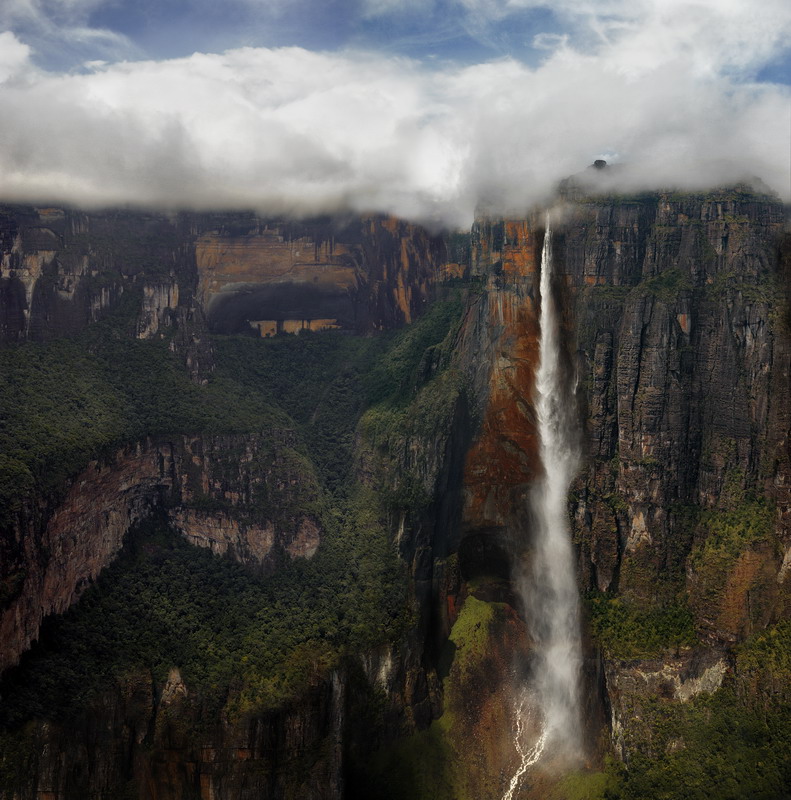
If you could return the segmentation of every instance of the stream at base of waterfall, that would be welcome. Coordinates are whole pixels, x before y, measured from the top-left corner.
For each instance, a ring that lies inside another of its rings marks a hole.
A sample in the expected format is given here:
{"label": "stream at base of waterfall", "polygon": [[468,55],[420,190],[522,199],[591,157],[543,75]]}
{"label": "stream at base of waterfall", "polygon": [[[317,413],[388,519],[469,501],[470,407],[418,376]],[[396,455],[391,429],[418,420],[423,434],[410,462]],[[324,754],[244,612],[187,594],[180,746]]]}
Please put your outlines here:
{"label": "stream at base of waterfall", "polygon": [[[578,593],[567,506],[568,488],[579,463],[573,390],[562,369],[559,320],[551,292],[553,259],[550,217],[548,213],[541,262],[540,289],[541,296],[539,365],[536,377],[535,405],[537,416],[543,476],[534,486],[530,497],[534,531],[530,571],[519,577],[518,584],[533,642],[533,659],[530,684],[519,689],[514,711],[515,723],[514,742],[521,762],[502,800],[512,800],[526,772],[546,754],[574,758],[581,753],[579,678],[582,660]],[[536,722],[540,733],[536,734],[531,721]]]}

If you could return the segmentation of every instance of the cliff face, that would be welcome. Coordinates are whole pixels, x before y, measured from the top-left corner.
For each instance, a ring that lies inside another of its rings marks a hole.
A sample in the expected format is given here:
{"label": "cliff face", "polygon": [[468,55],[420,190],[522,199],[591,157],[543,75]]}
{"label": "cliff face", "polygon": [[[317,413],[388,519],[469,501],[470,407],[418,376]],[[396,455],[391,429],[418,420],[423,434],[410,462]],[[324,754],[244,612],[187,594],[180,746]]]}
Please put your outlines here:
{"label": "cliff face", "polygon": [[117,213],[88,214],[65,209],[4,206],[0,210],[2,261],[0,287],[3,297],[0,333],[3,341],[42,340],[72,333],[101,318],[118,305],[125,294],[140,292],[146,297],[139,332],[140,336],[152,335],[180,305],[176,283],[182,281],[182,305],[189,302],[190,255],[182,247],[185,238],[177,225],[160,215]]}
{"label": "cliff face", "polygon": [[149,339],[172,327],[200,339],[203,316],[212,330],[223,333],[254,332],[261,335],[338,328],[362,333],[378,328],[389,328],[411,321],[425,307],[445,253],[443,241],[419,227],[390,218],[372,217],[341,222],[328,219],[298,223],[262,219],[250,214],[182,214],[175,217],[130,212],[84,213],[72,210],[3,206],[0,210],[0,341],[42,340],[72,333],[118,309],[124,298],[135,307],[134,334]]}
{"label": "cliff face", "polygon": [[[364,415],[352,442],[357,481],[382,495],[385,521],[408,572],[412,623],[397,645],[360,655],[333,674],[319,669],[303,699],[276,711],[220,721],[193,738],[189,730],[201,712],[176,674],[163,686],[146,675],[89,711],[85,728],[72,744],[63,729],[38,722],[29,735],[64,758],[30,763],[21,798],[48,790],[66,797],[98,796],[127,776],[131,796],[178,797],[188,788],[202,797],[299,795],[308,797],[429,796],[501,795],[518,762],[511,741],[511,690],[530,648],[511,578],[531,556],[530,488],[540,469],[533,397],[538,355],[538,278],[545,219],[477,222],[467,244],[443,243],[415,226],[380,217],[349,222],[267,223],[250,216],[141,217],[153,259],[136,269],[116,218],[39,209],[1,216],[3,337],[9,342],[72,331],[114,309],[139,289],[133,334],[144,338],[168,335],[199,380],[212,360],[206,331],[259,333],[340,328],[360,333],[415,320],[440,280],[464,284],[462,320],[442,342],[420,347],[415,373],[397,386],[398,401]],[[788,282],[791,261],[780,253],[784,210],[773,201],[731,192],[702,197],[659,195],[630,200],[585,199],[553,209],[554,295],[562,311],[564,368],[575,376],[584,462],[569,497],[581,592],[585,600],[585,714],[591,754],[606,750],[601,734],[627,762],[646,749],[646,718],[658,702],[666,714],[733,679],[746,681],[734,646],[790,614],[791,535]],[[294,559],[311,559],[326,539],[316,507],[322,488],[291,430],[278,428],[252,435],[156,436],[91,463],[57,499],[24,506],[3,551],[2,670],[30,644],[44,615],[67,608],[116,554],[131,523],[158,511],[190,542],[233,557],[263,575]],[[618,613],[640,622],[644,639],[627,639],[613,621]],[[120,731],[123,755],[92,742],[104,729]],[[534,780],[533,796],[547,796],[553,780],[544,775]],[[652,639],[644,631],[654,620],[671,626]],[[306,765],[304,783],[293,783],[295,763]],[[430,761],[441,757],[448,772],[432,774]],[[99,764],[92,775],[79,775],[79,763]],[[359,720],[371,722],[371,737],[359,735]]]}
{"label": "cliff face", "polygon": [[258,225],[244,236],[221,231],[202,235],[196,242],[196,258],[200,278],[199,295],[213,328],[224,333],[251,327],[265,337],[281,332],[343,328],[362,332],[375,328],[388,328],[412,321],[424,309],[445,251],[441,240],[421,228],[392,218],[372,217],[344,225],[324,223]]}
{"label": "cliff face", "polygon": [[[587,474],[579,482],[575,517],[590,551],[586,561],[591,583],[650,602],[687,580],[690,591],[696,579],[693,566],[685,577],[684,562],[700,538],[689,518],[690,508],[729,510],[751,497],[769,499],[777,507],[775,534],[779,543],[788,541],[787,515],[788,347],[777,255],[783,221],[781,208],[774,204],[732,200],[674,200],[661,196],[657,202],[577,207],[565,223],[559,249],[575,295],[580,376],[588,408],[586,434],[590,456]],[[726,641],[767,623],[773,603],[769,601],[754,619],[707,625],[707,635]]]}
{"label": "cliff face", "polygon": [[581,586],[617,594],[641,613],[679,603],[689,609],[697,645],[644,661],[624,661],[617,647],[605,666],[614,742],[627,759],[645,743],[645,731],[630,730],[631,720],[641,717],[647,704],[668,696],[684,703],[701,691],[712,692],[729,676],[741,680],[730,646],[789,616],[789,585],[783,565],[788,548],[789,331],[787,321],[787,279],[778,265],[784,213],[778,204],[735,195],[692,199],[661,196],[651,202],[577,205],[565,217],[558,248],[569,285],[568,312],[576,320],[577,366],[584,403],[587,464],[573,488],[572,514],[580,551]]}
{"label": "cliff face", "polygon": [[485,289],[477,305],[465,347],[468,368],[475,374],[485,364],[489,375],[480,375],[478,393],[485,401],[480,430],[467,456],[465,468],[465,525],[470,530],[493,531],[506,525],[505,520],[525,506],[525,495],[540,468],[531,389],[538,360],[538,324],[537,305],[541,244],[536,227],[528,222],[483,222],[472,231],[472,274],[485,281]]}
{"label": "cliff face", "polygon": [[18,516],[15,528],[5,544],[4,575],[22,575],[12,596],[6,598],[0,623],[3,645],[0,670],[14,664],[35,638],[44,615],[66,611],[119,552],[128,529],[157,510],[165,511],[173,527],[191,543],[234,558],[266,574],[285,558],[311,558],[320,544],[322,528],[308,510],[319,492],[315,477],[295,458],[293,430],[273,430],[264,435],[196,437],[180,436],[165,440],[148,440],[120,449],[108,458],[90,463],[71,483],[62,501],[49,510],[45,505],[25,508]]}
{"label": "cliff face", "polygon": [[[683,704],[730,681],[747,680],[737,666],[733,645],[788,616],[789,339],[786,304],[787,278],[778,262],[784,224],[782,207],[772,201],[725,193],[705,197],[661,195],[632,201],[590,201],[554,210],[555,296],[562,310],[566,368],[576,374],[584,465],[571,490],[570,509],[578,551],[580,593],[592,593],[593,606],[585,606],[586,624],[604,644],[603,652],[586,638],[584,676],[589,745],[593,751],[601,729],[609,726],[616,751],[627,760],[645,749],[652,733],[645,723],[651,703]],[[539,469],[533,401],[537,348],[537,275],[544,220],[536,217],[523,221],[482,221],[473,229],[470,271],[478,285],[459,336],[458,359],[468,378],[478,425],[465,458],[458,544],[458,580],[440,624],[450,635],[469,587],[491,583],[483,596],[521,610],[513,597],[492,586],[491,576],[509,577],[530,552],[531,530],[528,491]],[[487,690],[508,704],[509,669],[488,664]],[[617,628],[619,615],[664,633],[628,642]],[[447,742],[475,741],[476,722],[444,735]],[[512,767],[507,746],[501,749],[496,769],[505,772]],[[539,796],[548,789],[538,778],[533,790]],[[446,677],[445,694],[459,689]],[[473,681],[465,687],[472,696],[480,690]]]}
{"label": "cliff face", "polygon": [[[196,382],[205,383],[215,364],[208,331],[270,334],[336,328],[363,333],[375,328],[396,327],[419,316],[429,299],[444,252],[442,240],[409,223],[378,217],[350,221],[265,222],[250,214],[181,215],[177,217],[129,212],[84,213],[72,210],[0,206],[0,342],[44,341],[80,331],[92,322],[115,314],[124,333],[142,339],[166,339]],[[6,644],[0,656],[0,669],[13,663],[35,637],[43,614],[64,611],[119,550],[125,531],[165,494],[178,507],[171,520],[194,543],[271,567],[280,552],[309,558],[319,545],[321,530],[310,514],[295,513],[286,542],[277,528],[278,503],[289,510],[316,499],[315,476],[305,477],[295,459],[277,464],[276,445],[266,444],[276,466],[264,465],[256,437],[247,445],[232,442],[194,443],[195,452],[179,437],[164,454],[148,441],[134,458],[125,449],[76,475],[65,499],[61,493],[29,503],[0,538],[1,631]],[[235,488],[224,491],[215,477],[221,467],[234,476]],[[262,491],[280,467],[286,472],[271,492]],[[264,494],[271,506],[262,518],[259,512]],[[285,450],[292,452],[296,441],[286,433]]]}
{"label": "cliff face", "polygon": [[220,724],[206,722],[205,712],[190,694],[177,669],[173,669],[164,684],[153,683],[150,675],[132,675],[118,692],[98,698],[77,723],[68,727],[47,723],[31,724],[25,732],[23,758],[13,765],[13,774],[3,788],[21,800],[46,797],[140,797],[178,800],[184,797],[249,799],[290,796],[339,800],[343,795],[341,735],[344,723],[345,683],[340,672],[308,688],[299,702],[271,713]]}
{"label": "cliff face", "polygon": [[[356,333],[398,326],[419,317],[430,299],[445,249],[443,241],[410,224],[380,217],[348,222],[265,223],[249,215],[185,216],[174,219],[140,214],[82,214],[70,211],[7,208],[3,209],[2,338],[9,347],[25,340],[44,342],[78,332],[96,320],[110,319],[102,335],[166,340],[196,382],[206,383],[216,361],[209,339],[209,331],[259,333],[338,327]],[[11,501],[0,538],[2,669],[12,666],[37,637],[43,617],[70,608],[118,553],[128,530],[141,520],[164,517],[188,541],[234,559],[263,576],[292,561],[312,560],[325,537],[326,493],[305,450],[304,435],[288,428],[259,428],[255,432],[238,435],[162,435],[106,450],[60,487],[37,496],[5,486]],[[308,673],[308,685],[297,700],[279,700],[279,709],[233,716],[203,707],[202,693],[174,678],[163,685],[152,676],[122,676],[116,688],[81,708],[76,731],[54,721],[34,723],[3,742],[2,791],[16,797],[97,795],[179,797],[188,791],[205,796],[278,796],[284,793],[329,798],[341,795],[341,738],[346,680],[342,671],[329,675],[323,662],[298,661],[284,668]],[[424,629],[404,664],[389,656],[381,666],[370,654],[362,672],[368,685],[385,682],[394,695],[405,688],[406,704],[423,721],[433,716],[423,658]],[[404,556],[415,560],[425,606],[430,606],[430,550],[405,542]],[[445,473],[445,445],[440,445],[431,464],[420,464],[430,492]],[[329,398],[313,417],[344,400],[350,366],[339,365],[339,401]],[[453,439],[449,418],[435,429],[445,442]],[[316,446],[335,463],[333,440]],[[349,413],[351,434],[360,399],[352,397]],[[226,691],[238,700],[238,681]],[[11,459],[12,479],[22,462]],[[23,755],[10,759],[12,745]],[[146,387],[147,374],[135,377]]]}

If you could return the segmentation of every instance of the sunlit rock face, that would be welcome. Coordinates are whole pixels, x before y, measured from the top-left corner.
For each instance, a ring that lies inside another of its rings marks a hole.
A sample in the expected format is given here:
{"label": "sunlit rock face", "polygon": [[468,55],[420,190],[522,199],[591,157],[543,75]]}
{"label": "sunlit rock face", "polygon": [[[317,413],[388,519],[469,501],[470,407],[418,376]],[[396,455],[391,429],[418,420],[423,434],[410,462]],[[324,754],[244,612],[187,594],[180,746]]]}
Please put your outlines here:
{"label": "sunlit rock face", "polygon": [[293,222],[262,219],[250,213],[160,215],[122,211],[84,213],[67,209],[0,206],[0,337],[3,341],[44,340],[76,331],[116,310],[125,302],[138,306],[135,335],[148,339],[182,326],[198,307],[213,332],[269,334],[338,328],[361,333],[411,322],[425,307],[446,258],[445,240],[414,224],[382,216]]}

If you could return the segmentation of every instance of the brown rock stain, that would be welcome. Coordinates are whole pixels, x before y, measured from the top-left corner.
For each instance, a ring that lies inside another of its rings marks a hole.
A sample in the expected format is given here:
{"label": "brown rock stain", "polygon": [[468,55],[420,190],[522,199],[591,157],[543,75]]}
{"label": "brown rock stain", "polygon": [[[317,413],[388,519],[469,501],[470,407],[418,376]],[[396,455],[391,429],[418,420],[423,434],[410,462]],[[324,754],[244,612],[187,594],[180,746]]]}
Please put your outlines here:
{"label": "brown rock stain", "polygon": [[505,222],[505,233],[506,241],[502,251],[503,269],[504,274],[510,278],[523,278],[532,276],[536,274],[535,248],[536,244],[533,232],[527,220],[510,220]]}
{"label": "brown rock stain", "polygon": [[317,331],[337,329],[341,327],[338,323],[337,319],[309,319],[291,320],[287,319],[285,320],[270,320],[259,323],[250,322],[251,327],[258,327],[262,337],[273,335],[275,333],[281,333],[298,334],[304,331]]}
{"label": "brown rock stain", "polygon": [[438,276],[439,280],[448,280],[457,279],[461,280],[465,277],[466,269],[465,265],[453,262],[451,262],[440,265]]}
{"label": "brown rock stain", "polygon": [[733,637],[743,638],[767,624],[777,589],[770,553],[753,550],[747,550],[741,554],[730,572],[723,592],[716,624],[717,631],[726,638]]}
{"label": "brown rock stain", "polygon": [[502,511],[513,508],[514,490],[521,490],[533,481],[540,470],[538,437],[532,399],[538,355],[539,329],[535,304],[530,297],[519,298],[490,294],[488,313],[491,324],[502,328],[502,333],[496,343],[497,354],[490,377],[489,394],[480,431],[467,456],[464,474],[466,497],[465,519],[471,528],[500,524]]}

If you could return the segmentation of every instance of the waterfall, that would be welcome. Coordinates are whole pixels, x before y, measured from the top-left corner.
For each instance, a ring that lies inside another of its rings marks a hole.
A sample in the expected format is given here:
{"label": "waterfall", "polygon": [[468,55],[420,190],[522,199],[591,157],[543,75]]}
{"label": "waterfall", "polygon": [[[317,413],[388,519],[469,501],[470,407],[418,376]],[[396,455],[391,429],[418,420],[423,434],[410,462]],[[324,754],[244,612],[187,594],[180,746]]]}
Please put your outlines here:
{"label": "waterfall", "polygon": [[540,359],[536,383],[536,405],[544,476],[533,491],[533,504],[536,520],[535,548],[528,608],[531,629],[536,643],[536,685],[549,741],[564,746],[573,753],[580,746],[579,675],[582,660],[576,571],[568,517],[567,492],[579,462],[573,403],[561,369],[559,325],[550,287],[552,272],[552,239],[548,214],[541,265]]}
{"label": "waterfall", "polygon": [[[579,677],[581,662],[580,626],[575,565],[568,518],[567,491],[579,461],[572,393],[561,367],[559,323],[551,291],[552,263],[552,235],[548,213],[541,263],[540,353],[535,398],[543,475],[533,488],[531,500],[535,523],[531,569],[519,582],[534,647],[534,659],[531,685],[519,699],[515,711],[517,722],[515,745],[522,761],[503,799],[511,800],[526,770],[540,759],[544,751],[566,758],[578,757],[581,750],[579,699]],[[531,748],[524,743],[525,718],[531,713],[525,696],[533,697],[540,719],[541,732]]]}

